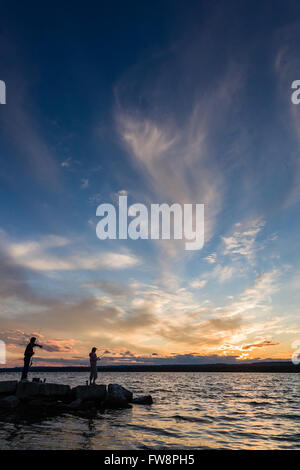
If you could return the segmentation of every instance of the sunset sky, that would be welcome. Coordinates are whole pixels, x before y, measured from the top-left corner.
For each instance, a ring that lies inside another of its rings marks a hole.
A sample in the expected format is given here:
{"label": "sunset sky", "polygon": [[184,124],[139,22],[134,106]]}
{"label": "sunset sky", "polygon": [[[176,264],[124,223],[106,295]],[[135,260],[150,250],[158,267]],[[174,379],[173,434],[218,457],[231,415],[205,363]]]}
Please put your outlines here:
{"label": "sunset sky", "polygon": [[[0,25],[0,80],[6,81],[7,103],[0,106],[0,214],[0,338],[7,345],[7,367],[21,365],[25,343],[34,333],[45,346],[36,353],[35,365],[86,365],[92,345],[108,350],[104,363],[197,363],[259,359],[290,359],[294,351],[292,345],[299,338],[300,274],[299,240],[300,236],[300,105],[291,104],[291,83],[300,78],[300,3],[296,1],[150,1],[48,3],[34,2],[2,2]],[[128,203],[205,203],[205,244],[201,251],[185,251],[182,241],[120,240],[99,240],[96,235],[96,208],[101,202],[117,205],[119,195],[128,195]]]}

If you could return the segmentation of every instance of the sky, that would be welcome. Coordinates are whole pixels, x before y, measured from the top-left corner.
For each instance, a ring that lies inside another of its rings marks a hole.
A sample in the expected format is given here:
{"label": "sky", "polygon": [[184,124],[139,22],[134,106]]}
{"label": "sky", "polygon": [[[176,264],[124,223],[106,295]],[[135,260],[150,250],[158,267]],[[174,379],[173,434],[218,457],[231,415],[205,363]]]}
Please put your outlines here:
{"label": "sky", "polygon": [[[45,347],[37,352],[34,365],[86,365],[93,345],[106,352],[102,365],[136,363],[157,364],[230,362],[267,359],[290,359],[300,338],[299,315],[300,298],[299,217],[300,187],[300,107],[291,102],[291,83],[300,78],[300,4],[296,1],[202,1],[149,0],[100,2],[2,2],[0,20],[0,79],[6,83],[6,104],[0,104],[0,339],[6,344],[7,366],[21,366],[25,342],[34,334]],[[129,204],[205,204],[205,242],[202,250],[186,251],[181,240],[99,240],[96,235],[96,207],[103,202],[118,205],[119,195],[127,195]]]}

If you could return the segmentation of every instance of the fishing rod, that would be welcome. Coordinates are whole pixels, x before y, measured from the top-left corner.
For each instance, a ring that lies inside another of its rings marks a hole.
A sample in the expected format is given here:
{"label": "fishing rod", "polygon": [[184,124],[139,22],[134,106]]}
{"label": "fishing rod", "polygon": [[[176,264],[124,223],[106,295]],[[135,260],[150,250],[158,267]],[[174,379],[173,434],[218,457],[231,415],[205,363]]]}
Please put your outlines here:
{"label": "fishing rod", "polygon": [[105,354],[110,353],[108,352],[110,351],[106,350],[99,356],[98,357],[100,360]]}

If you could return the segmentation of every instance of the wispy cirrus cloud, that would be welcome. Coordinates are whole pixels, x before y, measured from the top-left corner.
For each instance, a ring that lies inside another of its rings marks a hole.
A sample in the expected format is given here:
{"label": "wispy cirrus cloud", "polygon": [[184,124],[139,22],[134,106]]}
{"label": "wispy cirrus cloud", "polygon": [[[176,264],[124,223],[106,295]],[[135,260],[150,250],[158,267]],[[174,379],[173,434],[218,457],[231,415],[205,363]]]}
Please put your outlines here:
{"label": "wispy cirrus cloud", "polygon": [[138,265],[140,262],[139,258],[131,254],[111,252],[106,252],[99,255],[95,255],[87,253],[81,253],[63,258],[58,256],[42,253],[37,250],[31,256],[15,257],[15,261],[22,264],[24,267],[38,271],[60,271],[83,270],[93,270],[104,269],[109,270],[124,269]]}
{"label": "wispy cirrus cloud", "polygon": [[244,257],[251,262],[259,248],[257,244],[257,237],[264,227],[265,223],[262,219],[255,219],[257,220],[252,220],[241,223],[236,223],[232,234],[227,236],[223,236],[222,239],[224,246],[223,255],[239,256]]}
{"label": "wispy cirrus cloud", "polygon": [[[224,173],[224,161],[219,154],[214,137],[217,130],[222,132],[226,121],[227,125],[238,106],[237,94],[244,84],[243,66],[231,61],[223,65],[222,80],[215,70],[209,70],[210,78],[201,89],[199,82],[204,65],[209,59],[205,50],[201,46],[205,38],[199,36],[191,46],[188,61],[180,47],[165,52],[169,63],[168,69],[153,57],[153,68],[149,67],[149,74],[152,80],[142,78],[137,82],[139,75],[139,66],[134,67],[120,82],[116,88],[116,125],[121,141],[127,150],[133,164],[146,182],[150,199],[154,198],[165,202],[194,203],[205,203],[205,237],[208,241],[213,234],[217,216],[222,209],[230,175],[230,165]],[[179,84],[181,75],[183,81],[190,68],[194,74],[189,90],[179,86],[176,101],[171,94],[169,82],[173,80],[175,71]],[[176,102],[184,102],[184,113],[178,113]],[[132,93],[133,83],[137,83],[138,90]],[[212,47],[219,47],[215,43]]]}
{"label": "wispy cirrus cloud", "polygon": [[[76,247],[76,254],[72,254],[72,243],[67,239],[63,237],[53,235],[45,236],[37,241],[13,242],[9,241],[6,234],[2,231],[2,245],[4,250],[13,262],[27,268],[38,271],[60,271],[110,269],[112,270],[119,269],[125,269],[139,264],[140,260],[137,256],[132,254],[128,251],[118,252],[104,252],[100,254],[89,253],[80,251]],[[57,249],[63,249],[67,247],[69,252],[61,251],[59,255],[55,254],[50,250]]]}
{"label": "wispy cirrus cloud", "polygon": [[236,272],[234,267],[229,265],[227,266],[223,266],[218,264],[213,270],[211,274],[212,279],[213,278],[217,278],[221,284],[228,280],[232,278],[235,272]]}
{"label": "wispy cirrus cloud", "polygon": [[204,258],[209,264],[213,264],[216,263],[217,258],[217,254],[215,253],[213,253]]}
{"label": "wispy cirrus cloud", "polygon": [[203,279],[196,279],[192,281],[190,285],[191,285],[191,287],[195,289],[199,288],[201,289],[206,286],[207,280]]}

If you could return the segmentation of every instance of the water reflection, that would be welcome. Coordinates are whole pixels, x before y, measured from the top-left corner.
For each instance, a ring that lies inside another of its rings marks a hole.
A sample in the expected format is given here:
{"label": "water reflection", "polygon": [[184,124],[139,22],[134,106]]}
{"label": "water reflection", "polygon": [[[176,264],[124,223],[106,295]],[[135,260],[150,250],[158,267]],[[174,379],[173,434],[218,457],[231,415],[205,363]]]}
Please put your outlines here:
{"label": "water reflection", "polygon": [[[299,412],[298,395],[299,379],[296,374],[233,373],[104,373],[102,379],[103,383],[118,383],[123,384],[135,393],[152,394],[154,399],[153,406],[135,406],[131,409],[119,410],[107,410],[91,420],[68,415],[44,421],[18,424],[1,423],[0,432],[0,449],[162,449],[191,448],[254,449],[299,449]],[[71,374],[48,373],[44,375],[48,381],[68,383],[73,386],[86,382],[86,373]],[[13,374],[2,374],[1,380],[14,379]]]}

